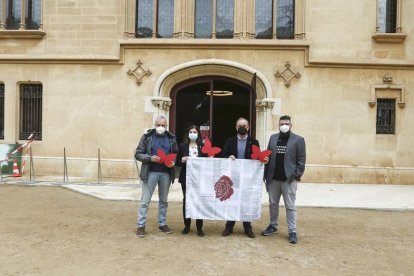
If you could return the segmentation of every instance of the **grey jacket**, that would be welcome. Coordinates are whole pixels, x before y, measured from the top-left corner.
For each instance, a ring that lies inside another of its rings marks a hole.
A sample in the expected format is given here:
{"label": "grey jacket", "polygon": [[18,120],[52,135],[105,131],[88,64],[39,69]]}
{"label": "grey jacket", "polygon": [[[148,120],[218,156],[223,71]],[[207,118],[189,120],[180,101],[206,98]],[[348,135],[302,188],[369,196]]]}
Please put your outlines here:
{"label": "grey jacket", "polygon": [[[142,136],[138,145],[135,152],[135,156],[136,160],[142,162],[140,174],[140,177],[143,182],[147,182],[148,179],[149,169],[151,161],[151,143],[154,132],[155,134],[155,129],[152,129]],[[177,153],[177,144],[175,136],[171,133],[167,131],[165,133],[169,140],[171,149],[171,153]],[[170,170],[170,179],[173,184],[175,177],[175,171],[173,166]]]}
{"label": "grey jacket", "polygon": [[[304,138],[291,132],[287,145],[286,152],[284,158],[284,165],[285,173],[287,178],[287,182],[290,183],[294,180],[298,180],[299,181],[304,172],[305,168],[306,158],[306,151],[305,142]],[[265,173],[264,177],[267,185],[269,184],[273,178],[275,172],[276,162],[276,150],[277,142],[279,137],[279,133],[271,135],[268,145],[268,149],[272,151],[269,162],[265,167]]]}

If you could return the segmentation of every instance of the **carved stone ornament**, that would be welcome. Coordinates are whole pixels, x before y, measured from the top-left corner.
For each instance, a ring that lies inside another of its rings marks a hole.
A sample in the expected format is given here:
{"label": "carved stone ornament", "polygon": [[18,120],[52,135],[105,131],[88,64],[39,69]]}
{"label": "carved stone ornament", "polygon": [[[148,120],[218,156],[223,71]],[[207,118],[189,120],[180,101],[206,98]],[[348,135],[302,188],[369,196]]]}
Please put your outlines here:
{"label": "carved stone ornament", "polygon": [[263,99],[261,100],[257,100],[256,103],[256,109],[257,111],[262,112],[266,111],[266,109],[272,109],[274,105],[274,101],[270,100]]}
{"label": "carved stone ornament", "polygon": [[393,77],[389,75],[384,75],[382,79],[383,84],[373,85],[371,85],[371,95],[370,100],[368,103],[371,108],[375,107],[377,103],[377,90],[389,89],[397,94],[398,98],[398,102],[397,103],[400,108],[404,108],[406,104],[405,101],[405,87],[401,85],[399,85],[393,84]]}
{"label": "carved stone ornament", "polygon": [[142,64],[143,63],[139,60],[138,60],[135,67],[133,69],[129,69],[127,73],[129,75],[133,75],[136,79],[137,85],[141,85],[142,81],[142,78],[145,76],[149,76],[153,73],[149,70],[150,69],[146,70],[141,66]]}
{"label": "carved stone ornament", "polygon": [[167,97],[158,97],[160,98],[155,98],[151,99],[152,104],[160,110],[170,111],[169,110],[171,105],[171,99]]}
{"label": "carved stone ornament", "polygon": [[284,67],[281,71],[279,70],[274,74],[276,78],[277,77],[281,77],[284,81],[284,83],[285,87],[289,88],[291,84],[290,83],[293,77],[300,78],[301,76],[302,75],[298,72],[294,72],[291,68],[291,66],[289,62],[286,62],[286,63]]}

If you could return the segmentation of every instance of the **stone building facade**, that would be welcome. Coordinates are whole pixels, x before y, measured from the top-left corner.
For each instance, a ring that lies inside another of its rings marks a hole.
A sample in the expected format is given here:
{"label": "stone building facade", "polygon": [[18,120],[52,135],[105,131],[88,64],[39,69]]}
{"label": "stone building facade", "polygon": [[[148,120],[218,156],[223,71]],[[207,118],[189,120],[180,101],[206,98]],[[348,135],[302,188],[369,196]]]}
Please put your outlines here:
{"label": "stone building facade", "polygon": [[[307,167],[303,182],[414,184],[414,150],[410,143],[414,134],[414,102],[412,94],[414,87],[414,20],[409,19],[414,12],[414,1],[401,0],[176,0],[1,0],[0,35],[0,79],[3,115],[1,143],[23,142],[27,133],[34,129],[38,138],[32,145],[37,174],[62,174],[64,149],[68,157],[69,171],[74,176],[96,176],[97,150],[103,160],[102,175],[114,177],[135,177],[135,166],[131,160],[140,135],[153,126],[154,118],[162,114],[169,119],[169,128],[181,140],[186,124],[197,123],[209,131],[215,145],[221,146],[227,136],[234,135],[235,120],[241,116],[250,118],[253,134],[263,148],[267,145],[268,137],[277,130],[278,117],[287,113],[292,116],[293,131],[305,137],[307,145]],[[34,103],[30,102],[32,89],[37,91]]]}

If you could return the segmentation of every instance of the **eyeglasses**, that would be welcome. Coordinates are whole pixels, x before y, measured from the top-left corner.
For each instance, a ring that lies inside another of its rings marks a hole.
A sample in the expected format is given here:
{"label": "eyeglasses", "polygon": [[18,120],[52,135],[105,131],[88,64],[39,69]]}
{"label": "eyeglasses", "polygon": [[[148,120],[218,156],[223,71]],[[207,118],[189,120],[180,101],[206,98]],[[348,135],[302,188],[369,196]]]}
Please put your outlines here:
{"label": "eyeglasses", "polygon": [[156,127],[165,127],[167,125],[161,124],[156,124]]}

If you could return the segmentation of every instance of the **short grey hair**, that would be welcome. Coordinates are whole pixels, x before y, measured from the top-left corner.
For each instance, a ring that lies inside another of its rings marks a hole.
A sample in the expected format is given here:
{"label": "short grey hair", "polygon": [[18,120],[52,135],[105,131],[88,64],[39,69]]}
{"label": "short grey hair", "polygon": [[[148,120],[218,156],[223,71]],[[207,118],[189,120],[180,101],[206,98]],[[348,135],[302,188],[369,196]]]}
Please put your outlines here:
{"label": "short grey hair", "polygon": [[157,121],[162,120],[164,120],[166,122],[166,126],[168,123],[166,117],[162,115],[159,116],[155,119],[154,124],[155,126],[157,123]]}

